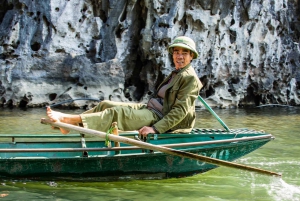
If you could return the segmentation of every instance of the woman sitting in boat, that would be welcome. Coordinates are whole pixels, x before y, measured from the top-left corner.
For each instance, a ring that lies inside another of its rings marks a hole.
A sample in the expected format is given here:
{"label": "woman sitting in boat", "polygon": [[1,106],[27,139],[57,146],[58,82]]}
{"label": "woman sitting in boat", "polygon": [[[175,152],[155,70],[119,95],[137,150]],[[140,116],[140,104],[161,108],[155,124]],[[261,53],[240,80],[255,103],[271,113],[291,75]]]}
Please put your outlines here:
{"label": "woman sitting in boat", "polygon": [[[168,51],[172,56],[175,67],[175,70],[171,72],[158,87],[157,92],[154,97],[149,100],[148,104],[144,104],[117,102],[109,101],[105,100],[100,102],[97,106],[79,115],[67,114],[51,110],[49,106],[47,109],[47,116],[54,122],[58,121],[74,125],[81,125],[85,128],[106,132],[111,126],[112,122],[118,122],[118,129],[125,131],[138,130],[141,135],[145,136],[150,133],[181,132],[190,132],[195,123],[195,103],[202,85],[191,64],[192,60],[198,58],[198,53],[196,49],[194,41],[190,38],[185,36],[181,36],[174,39],[173,43],[168,47]],[[62,134],[66,134],[70,131],[60,128]]]}

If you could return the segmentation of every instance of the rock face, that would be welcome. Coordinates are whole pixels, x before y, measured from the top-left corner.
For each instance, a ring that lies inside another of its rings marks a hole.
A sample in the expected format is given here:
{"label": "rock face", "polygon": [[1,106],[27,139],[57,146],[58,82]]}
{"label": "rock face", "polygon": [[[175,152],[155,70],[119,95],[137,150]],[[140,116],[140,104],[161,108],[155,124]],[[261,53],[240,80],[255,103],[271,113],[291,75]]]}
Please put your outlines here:
{"label": "rock face", "polygon": [[[166,48],[176,36],[185,35],[195,39],[200,56],[192,64],[204,86],[200,93],[212,105],[224,108],[266,104],[277,104],[300,105],[300,97],[299,13],[298,1],[272,0],[247,0],[243,1],[231,0],[122,0],[0,0],[0,103],[4,106],[35,107],[72,99],[107,99],[121,101],[146,102],[162,79],[172,70],[173,66]],[[72,102],[73,107],[89,106],[90,100]]]}

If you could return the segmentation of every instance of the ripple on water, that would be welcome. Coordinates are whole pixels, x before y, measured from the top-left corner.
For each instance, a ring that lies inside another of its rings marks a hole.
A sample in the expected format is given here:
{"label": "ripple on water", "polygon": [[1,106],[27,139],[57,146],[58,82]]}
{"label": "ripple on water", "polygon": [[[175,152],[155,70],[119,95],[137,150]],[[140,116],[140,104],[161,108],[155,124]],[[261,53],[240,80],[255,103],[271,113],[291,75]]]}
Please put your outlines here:
{"label": "ripple on water", "polygon": [[274,200],[279,201],[299,201],[300,199],[300,187],[286,183],[283,179],[279,178],[272,178],[270,185],[265,185],[265,186],[267,189],[270,196],[273,197]]}

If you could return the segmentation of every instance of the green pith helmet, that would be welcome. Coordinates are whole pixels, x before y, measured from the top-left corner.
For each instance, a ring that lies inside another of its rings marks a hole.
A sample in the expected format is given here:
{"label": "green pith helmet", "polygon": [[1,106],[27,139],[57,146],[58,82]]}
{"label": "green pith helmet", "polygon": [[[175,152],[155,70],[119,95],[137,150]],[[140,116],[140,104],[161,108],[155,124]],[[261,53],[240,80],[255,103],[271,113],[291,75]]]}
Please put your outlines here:
{"label": "green pith helmet", "polygon": [[173,47],[180,47],[185,48],[191,50],[194,54],[193,59],[196,59],[198,56],[199,55],[196,49],[196,47],[195,42],[190,38],[185,36],[182,36],[175,38],[171,45],[168,47],[168,51],[171,55],[173,51]]}

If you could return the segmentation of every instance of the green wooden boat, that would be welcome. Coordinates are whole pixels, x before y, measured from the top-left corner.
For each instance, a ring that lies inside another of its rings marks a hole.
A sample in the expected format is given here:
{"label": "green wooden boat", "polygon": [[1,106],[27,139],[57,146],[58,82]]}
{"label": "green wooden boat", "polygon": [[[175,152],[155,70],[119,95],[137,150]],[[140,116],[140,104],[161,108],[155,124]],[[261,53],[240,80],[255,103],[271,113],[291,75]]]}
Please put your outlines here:
{"label": "green wooden boat", "polygon": [[[118,136],[105,133],[67,124],[60,122],[53,122],[42,119],[41,123],[76,131],[82,134],[74,134],[68,135],[54,134],[50,135],[46,134],[42,135],[1,134],[0,138],[5,138],[5,141],[0,142],[0,177],[10,178],[45,179],[54,179],[105,180],[136,179],[156,179],[189,176],[205,172],[220,166],[224,166],[248,170],[260,173],[279,176],[282,175],[276,173],[252,167],[242,165],[230,162],[235,160],[259,148],[274,138],[271,134],[260,131],[245,129],[229,129],[227,126],[199,95],[198,98],[216,119],[220,122],[224,129],[194,129],[188,134],[184,133],[148,134],[146,139],[141,140],[136,132],[132,132],[122,133]],[[97,138],[85,138],[84,134],[97,136]],[[111,140],[112,147],[107,147],[107,141]],[[98,140],[102,138],[107,140]]]}
{"label": "green wooden boat", "polygon": [[[137,146],[133,146],[123,143],[118,147],[114,147],[114,141],[111,148],[105,147],[105,141],[99,141],[99,138],[88,138],[82,134],[60,135],[61,134],[41,135],[2,134],[0,146],[0,176],[7,178],[48,179],[73,179],[96,180],[142,179],[155,179],[190,176],[208,171],[217,167],[216,165],[201,161],[141,148]],[[233,129],[227,130],[217,129],[193,129],[191,133],[187,134],[149,134],[145,141],[152,144],[192,153],[226,161],[233,161],[259,148],[274,138],[272,135],[264,132],[246,129]],[[121,133],[120,136],[138,140],[138,135],[133,132],[131,133]]]}

